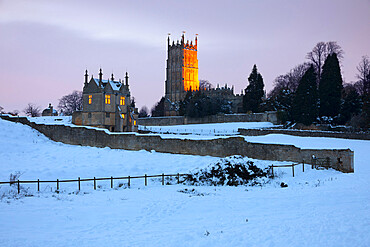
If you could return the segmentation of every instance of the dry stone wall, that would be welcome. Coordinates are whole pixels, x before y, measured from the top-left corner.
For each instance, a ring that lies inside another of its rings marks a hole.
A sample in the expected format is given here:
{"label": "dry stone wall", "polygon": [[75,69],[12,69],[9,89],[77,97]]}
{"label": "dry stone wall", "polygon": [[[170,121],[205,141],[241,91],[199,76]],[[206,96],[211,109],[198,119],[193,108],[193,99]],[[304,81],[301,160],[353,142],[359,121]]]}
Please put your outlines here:
{"label": "dry stone wall", "polygon": [[[184,154],[223,157],[234,155],[241,155],[256,159],[276,161],[281,161],[304,162],[309,164],[313,155],[320,158],[330,158],[332,167],[343,172],[354,172],[354,153],[349,149],[333,149],[301,149],[290,145],[252,143],[245,141],[244,137],[237,137],[221,138],[209,140],[194,140],[170,139],[164,139],[159,136],[153,135],[143,135],[131,133],[108,133],[104,130],[89,128],[81,126],[72,127],[61,125],[54,125],[36,124],[23,117],[18,118],[14,117],[2,116],[3,119],[28,125],[42,133],[52,140],[68,144],[99,147],[108,147],[116,149],[135,150],[154,150],[158,152],[178,154]],[[338,157],[342,163],[337,163]]]}
{"label": "dry stone wall", "polygon": [[272,134],[283,134],[296,136],[319,137],[343,138],[347,139],[351,139],[370,140],[370,133],[362,132],[350,132],[328,131],[318,131],[300,130],[278,129],[238,129],[238,131],[241,135],[250,136],[256,136]]}

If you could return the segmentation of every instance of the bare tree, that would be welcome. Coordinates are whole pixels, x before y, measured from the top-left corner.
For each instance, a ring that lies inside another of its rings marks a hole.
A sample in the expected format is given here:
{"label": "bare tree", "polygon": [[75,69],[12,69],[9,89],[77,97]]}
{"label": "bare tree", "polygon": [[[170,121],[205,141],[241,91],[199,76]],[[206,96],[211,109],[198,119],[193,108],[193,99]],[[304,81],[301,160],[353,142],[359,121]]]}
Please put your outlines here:
{"label": "bare tree", "polygon": [[24,110],[24,113],[28,116],[33,117],[37,117],[41,116],[41,111],[40,107],[35,105],[36,104],[30,103],[29,102],[27,106]]}
{"label": "bare tree", "polygon": [[342,49],[337,43],[336,41],[331,41],[327,42],[318,42],[311,52],[307,52],[306,58],[310,60],[314,65],[318,77],[318,81],[321,77],[322,69],[322,67],[328,55],[335,53],[337,54],[338,59],[340,63],[343,58],[344,51]]}
{"label": "bare tree", "polygon": [[80,91],[74,91],[70,94],[66,95],[62,97],[59,101],[58,107],[63,115],[71,115],[76,111],[82,110],[83,104],[82,92]]}
{"label": "bare tree", "polygon": [[199,84],[200,84],[199,88],[202,90],[208,90],[213,88],[213,85],[207,80],[199,80]]}
{"label": "bare tree", "polygon": [[143,118],[148,117],[149,109],[145,106],[144,106],[140,109],[138,117],[141,118]]}
{"label": "bare tree", "polygon": [[330,55],[334,53],[338,54],[337,55],[338,60],[341,62],[343,58],[344,52],[342,48],[338,45],[336,41],[330,41],[326,43],[326,56]]}
{"label": "bare tree", "polygon": [[368,56],[362,56],[362,58],[358,66],[356,67],[358,71],[358,74],[355,76],[360,80],[356,82],[357,89],[359,90],[361,95],[365,95],[366,93],[370,93],[369,91],[370,89],[370,77],[369,79],[370,71],[370,61]]}
{"label": "bare tree", "polygon": [[281,90],[288,90],[293,93],[295,92],[298,86],[300,80],[310,65],[310,63],[304,63],[298,65],[292,69],[287,73],[283,75],[278,76],[274,81],[274,87],[272,91],[270,92],[268,96],[271,97],[275,96],[280,93]]}

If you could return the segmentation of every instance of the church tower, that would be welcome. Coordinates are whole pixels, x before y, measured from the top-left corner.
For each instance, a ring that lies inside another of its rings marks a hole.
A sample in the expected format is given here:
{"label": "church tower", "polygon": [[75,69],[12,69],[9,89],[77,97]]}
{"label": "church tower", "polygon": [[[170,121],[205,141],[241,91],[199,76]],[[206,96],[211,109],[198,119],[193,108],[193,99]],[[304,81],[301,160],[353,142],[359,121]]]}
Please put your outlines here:
{"label": "church tower", "polygon": [[195,42],[191,41],[185,42],[185,36],[183,31],[183,34],[181,40],[173,41],[171,45],[170,37],[168,35],[167,43],[168,47],[166,76],[165,89],[165,93],[166,103],[167,107],[165,107],[166,115],[174,115],[174,113],[169,113],[171,107],[181,100],[183,100],[185,96],[187,91],[198,91],[199,89],[198,69],[197,48],[197,35],[195,38]]}

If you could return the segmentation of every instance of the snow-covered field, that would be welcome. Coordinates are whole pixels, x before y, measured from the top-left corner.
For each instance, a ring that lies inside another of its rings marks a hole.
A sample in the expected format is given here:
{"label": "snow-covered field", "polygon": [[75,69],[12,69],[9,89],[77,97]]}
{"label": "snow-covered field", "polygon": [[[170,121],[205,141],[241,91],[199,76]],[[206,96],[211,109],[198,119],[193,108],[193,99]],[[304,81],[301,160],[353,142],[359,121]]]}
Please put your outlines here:
{"label": "snow-covered field", "polygon": [[207,135],[225,135],[238,134],[238,128],[251,129],[267,128],[274,127],[273,123],[267,122],[232,122],[230,123],[224,123],[202,124],[176,125],[172,126],[139,126],[139,130],[147,130],[156,133],[186,134]]}
{"label": "snow-covered field", "polygon": [[[293,179],[290,168],[282,168],[277,171],[280,176],[264,187],[219,187],[174,185],[162,186],[160,182],[150,180],[146,188],[142,180],[136,180],[129,189],[125,184],[121,188],[117,180],[114,189],[110,189],[110,184],[98,181],[98,189],[94,192],[92,182],[83,183],[81,193],[77,193],[77,183],[61,184],[61,193],[55,193],[55,184],[41,184],[41,192],[37,193],[35,185],[23,185],[33,197],[11,196],[15,190],[8,185],[0,185],[0,246],[370,246],[370,160],[369,155],[370,141],[347,140],[330,138],[314,138],[277,135],[256,137],[244,137],[250,141],[268,143],[285,143],[303,147],[326,148],[349,148],[355,151],[355,174],[345,174],[331,170],[311,170],[307,165],[304,174],[298,166]],[[44,180],[102,177],[184,172],[216,162],[219,158],[205,156],[177,155],[143,151],[129,151],[67,145],[51,141],[28,126],[0,120],[0,181],[8,181],[10,172],[21,171],[21,180],[39,179]],[[254,160],[260,166],[280,163]],[[279,186],[282,181],[290,186],[284,189]],[[193,193],[180,192],[195,188]]]}

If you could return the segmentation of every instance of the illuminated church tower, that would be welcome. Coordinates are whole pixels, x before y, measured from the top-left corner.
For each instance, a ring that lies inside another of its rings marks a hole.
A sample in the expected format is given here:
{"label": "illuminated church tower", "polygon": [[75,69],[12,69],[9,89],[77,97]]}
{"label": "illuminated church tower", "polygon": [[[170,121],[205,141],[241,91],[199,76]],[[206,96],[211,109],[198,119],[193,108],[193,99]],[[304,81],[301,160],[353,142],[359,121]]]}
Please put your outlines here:
{"label": "illuminated church tower", "polygon": [[[194,45],[192,40],[185,43],[185,38],[183,33],[180,42],[178,39],[176,43],[173,40],[172,44],[171,44],[169,35],[167,40],[168,44],[167,66],[166,73],[165,91],[166,105],[166,115],[176,115],[173,111],[174,105],[185,97],[187,91],[195,91],[199,90],[198,68],[197,49],[197,36],[196,36]],[[172,108],[172,114],[170,112]]]}

